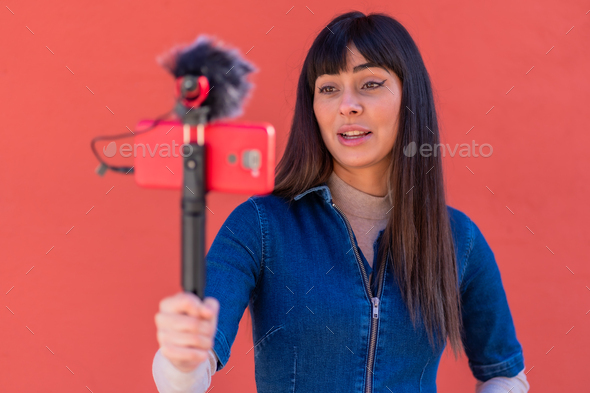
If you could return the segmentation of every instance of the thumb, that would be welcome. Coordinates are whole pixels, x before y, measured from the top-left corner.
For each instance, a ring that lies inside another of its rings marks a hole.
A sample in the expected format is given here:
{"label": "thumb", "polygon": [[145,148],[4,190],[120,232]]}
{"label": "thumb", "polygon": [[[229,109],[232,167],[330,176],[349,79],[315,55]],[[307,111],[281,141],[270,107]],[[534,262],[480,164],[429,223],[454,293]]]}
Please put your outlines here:
{"label": "thumb", "polygon": [[212,297],[208,297],[204,299],[203,304],[211,311],[214,316],[218,314],[220,306],[219,302],[216,298]]}

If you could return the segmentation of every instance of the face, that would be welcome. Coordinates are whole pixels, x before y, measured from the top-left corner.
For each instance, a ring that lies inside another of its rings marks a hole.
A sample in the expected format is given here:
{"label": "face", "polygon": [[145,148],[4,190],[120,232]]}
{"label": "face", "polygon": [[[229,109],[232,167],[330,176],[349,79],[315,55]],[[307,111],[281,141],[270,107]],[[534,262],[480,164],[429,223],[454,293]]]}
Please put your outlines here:
{"label": "face", "polygon": [[[315,82],[313,106],[323,139],[334,160],[334,166],[340,166],[348,171],[363,168],[373,167],[384,172],[388,166],[397,131],[402,86],[398,76],[391,70],[373,66],[363,66],[353,72],[354,67],[368,63],[353,44],[349,44],[347,52],[347,72],[336,75],[320,75]],[[362,137],[343,136],[341,126],[352,125],[351,130],[370,131]]]}

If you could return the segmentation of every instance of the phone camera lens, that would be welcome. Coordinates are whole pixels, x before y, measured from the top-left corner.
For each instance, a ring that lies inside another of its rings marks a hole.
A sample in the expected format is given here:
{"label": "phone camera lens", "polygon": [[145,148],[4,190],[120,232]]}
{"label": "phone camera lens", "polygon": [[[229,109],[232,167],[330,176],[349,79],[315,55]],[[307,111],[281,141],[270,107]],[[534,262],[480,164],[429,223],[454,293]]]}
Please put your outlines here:
{"label": "phone camera lens", "polygon": [[250,169],[255,171],[259,169],[261,165],[261,156],[260,151],[253,149],[255,150],[248,150],[243,153],[242,158],[242,162],[243,166],[247,169]]}

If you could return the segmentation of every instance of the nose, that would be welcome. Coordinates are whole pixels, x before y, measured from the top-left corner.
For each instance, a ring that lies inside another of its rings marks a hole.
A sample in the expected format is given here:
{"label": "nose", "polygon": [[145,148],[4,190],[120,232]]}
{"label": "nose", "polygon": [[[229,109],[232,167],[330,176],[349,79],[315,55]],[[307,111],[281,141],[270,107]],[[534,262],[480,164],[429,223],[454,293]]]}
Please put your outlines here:
{"label": "nose", "polygon": [[344,116],[357,115],[363,112],[363,108],[359,99],[357,95],[351,90],[346,90],[342,95],[342,100],[340,104],[340,114]]}

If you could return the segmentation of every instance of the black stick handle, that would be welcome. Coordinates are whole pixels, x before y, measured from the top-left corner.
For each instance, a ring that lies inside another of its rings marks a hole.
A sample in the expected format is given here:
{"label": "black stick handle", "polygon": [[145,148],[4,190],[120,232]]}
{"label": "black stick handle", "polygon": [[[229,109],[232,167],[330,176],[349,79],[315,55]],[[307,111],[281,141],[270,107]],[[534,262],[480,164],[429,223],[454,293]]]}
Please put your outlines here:
{"label": "black stick handle", "polygon": [[204,293],[206,281],[205,238],[205,185],[205,146],[193,143],[183,145],[183,187],[181,209],[182,207],[182,286],[184,291],[196,294],[200,299],[204,299]]}

